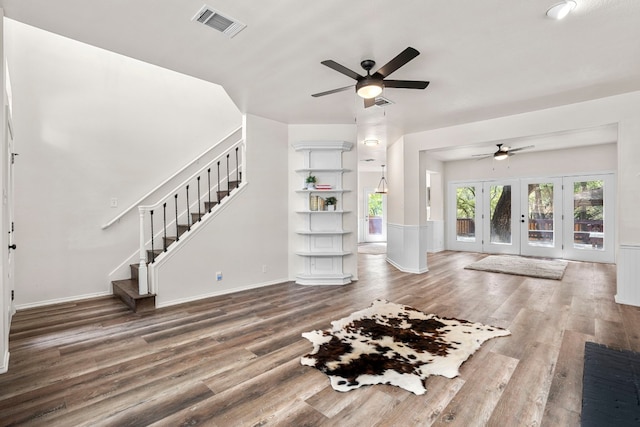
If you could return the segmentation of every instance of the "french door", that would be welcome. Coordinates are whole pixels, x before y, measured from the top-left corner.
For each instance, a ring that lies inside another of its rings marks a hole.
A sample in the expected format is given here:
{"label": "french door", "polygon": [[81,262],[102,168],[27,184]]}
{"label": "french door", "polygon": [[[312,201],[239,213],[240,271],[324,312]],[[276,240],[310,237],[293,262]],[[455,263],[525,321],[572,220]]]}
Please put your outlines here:
{"label": "french door", "polygon": [[614,198],[615,192],[613,174],[541,178],[482,182],[451,183],[449,187],[449,219],[448,223],[449,249],[456,250],[547,257],[599,262],[614,262],[614,236],[613,223],[615,203]]}
{"label": "french door", "polygon": [[520,254],[520,236],[518,232],[520,189],[517,181],[509,180],[510,181],[483,182],[483,226],[484,232],[483,239],[483,252],[506,254]]}
{"label": "french door", "polygon": [[542,179],[521,179],[521,193],[522,191],[520,214],[521,255],[559,258],[563,256],[562,211],[563,190],[562,178],[546,178]]}
{"label": "french door", "polygon": [[519,188],[516,181],[501,181],[497,182],[471,182],[450,184],[449,192],[450,196],[449,212],[455,213],[455,220],[449,222],[449,247],[454,250],[511,254],[519,253],[520,235],[513,232],[517,223],[519,210],[518,206]]}
{"label": "french door", "polygon": [[564,238],[564,257],[568,259],[597,262],[615,262],[614,232],[615,204],[615,182],[612,174],[568,177],[564,181],[565,193],[564,202],[565,221]]}
{"label": "french door", "polygon": [[364,239],[365,242],[386,242],[387,238],[386,221],[386,195],[381,193],[376,193],[376,191],[372,189],[366,189],[364,195],[365,210]]}

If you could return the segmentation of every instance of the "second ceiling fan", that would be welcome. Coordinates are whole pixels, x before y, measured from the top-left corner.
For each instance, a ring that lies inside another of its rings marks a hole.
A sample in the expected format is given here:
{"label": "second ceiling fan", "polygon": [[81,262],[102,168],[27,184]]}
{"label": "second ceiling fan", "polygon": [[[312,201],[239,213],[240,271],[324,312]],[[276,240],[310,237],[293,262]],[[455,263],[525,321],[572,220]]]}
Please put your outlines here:
{"label": "second ceiling fan", "polygon": [[492,157],[496,160],[503,160],[511,156],[516,152],[527,149],[534,148],[533,145],[526,146],[518,148],[512,148],[507,146],[503,146],[503,144],[496,144],[498,148],[496,152],[492,153],[482,154],[476,154],[471,157],[476,157],[483,158]]}
{"label": "second ceiling fan", "polygon": [[[375,105],[375,97],[381,94],[384,87],[393,88],[424,89],[429,85],[429,81],[395,80],[390,80],[386,79],[389,75],[419,55],[418,51],[412,47],[408,47],[402,52],[382,67],[372,74],[370,72],[375,65],[375,61],[369,59],[361,61],[361,66],[367,72],[365,77],[332,60],[325,60],[320,63],[351,78],[356,80],[355,88],[358,95],[364,98],[364,104],[365,108]],[[344,91],[353,87],[352,85],[311,95],[314,97],[318,97]]]}

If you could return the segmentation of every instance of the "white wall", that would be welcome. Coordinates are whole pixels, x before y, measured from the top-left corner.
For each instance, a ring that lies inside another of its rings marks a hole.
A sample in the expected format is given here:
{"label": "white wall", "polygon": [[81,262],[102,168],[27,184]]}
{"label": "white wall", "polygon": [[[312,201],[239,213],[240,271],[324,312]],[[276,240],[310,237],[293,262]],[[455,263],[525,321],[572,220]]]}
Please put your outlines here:
{"label": "white wall", "polygon": [[[137,221],[124,220],[103,232],[101,226],[158,184],[242,124],[242,116],[221,87],[53,34],[10,20],[5,20],[6,47],[13,88],[13,111],[16,142],[21,149],[16,171],[16,238],[19,249],[16,253],[16,303],[21,307],[111,293],[109,273],[137,248]],[[118,208],[109,208],[112,197],[118,198]]]}
{"label": "white wall", "polygon": [[301,152],[296,152],[291,145],[295,142],[304,141],[345,141],[354,143],[352,150],[343,152],[343,168],[352,170],[343,174],[343,188],[353,190],[343,194],[343,209],[352,212],[343,215],[343,228],[353,232],[344,236],[343,248],[353,248],[353,254],[343,258],[343,273],[352,275],[353,280],[357,280],[357,240],[358,236],[357,229],[357,191],[358,185],[357,168],[358,164],[357,155],[358,146],[357,141],[357,125],[309,125],[289,125],[288,139],[289,143],[289,207],[288,222],[293,225],[289,230],[289,280],[295,280],[295,275],[305,270],[302,257],[295,255],[295,251],[300,249],[298,245],[300,236],[295,233],[295,226],[299,220],[296,216],[295,210],[299,201],[295,190],[301,188],[302,182],[300,174],[294,171],[303,167]]}
{"label": "white wall", "polygon": [[[157,306],[165,306],[216,295],[288,281],[288,150],[287,125],[256,116],[246,115],[246,163],[247,173],[243,178],[243,188],[232,198],[225,201],[215,217],[201,225],[194,236],[168,253],[166,258],[158,262],[156,277],[158,285]],[[224,275],[221,281],[216,280],[217,271]]]}

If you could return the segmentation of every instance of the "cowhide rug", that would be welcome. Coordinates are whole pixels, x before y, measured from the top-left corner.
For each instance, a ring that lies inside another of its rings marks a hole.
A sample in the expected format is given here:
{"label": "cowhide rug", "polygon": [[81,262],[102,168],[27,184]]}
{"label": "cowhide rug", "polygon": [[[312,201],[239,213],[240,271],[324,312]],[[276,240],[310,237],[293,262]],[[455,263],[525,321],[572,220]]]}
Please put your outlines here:
{"label": "cowhide rug", "polygon": [[508,330],[462,320],[438,317],[432,314],[426,314],[409,306],[396,304],[383,300],[376,300],[369,308],[356,312],[345,318],[333,322],[330,330],[317,330],[301,334],[313,344],[312,352],[302,357],[301,364],[315,367],[329,376],[333,389],[340,391],[348,391],[364,385],[389,384],[401,387],[418,395],[426,393],[425,379],[434,374],[452,378],[458,375],[458,367],[487,340],[496,337],[510,335]]}

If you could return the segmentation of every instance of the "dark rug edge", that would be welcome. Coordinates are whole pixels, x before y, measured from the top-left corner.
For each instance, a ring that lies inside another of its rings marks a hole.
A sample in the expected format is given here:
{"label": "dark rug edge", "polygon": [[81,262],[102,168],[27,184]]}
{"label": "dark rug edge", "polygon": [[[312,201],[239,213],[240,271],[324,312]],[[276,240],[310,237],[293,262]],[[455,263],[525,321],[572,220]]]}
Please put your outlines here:
{"label": "dark rug edge", "polygon": [[640,354],[629,350],[614,349],[605,345],[586,341],[584,355],[583,388],[581,420],[581,427],[591,427],[607,425],[626,426],[640,426]]}

